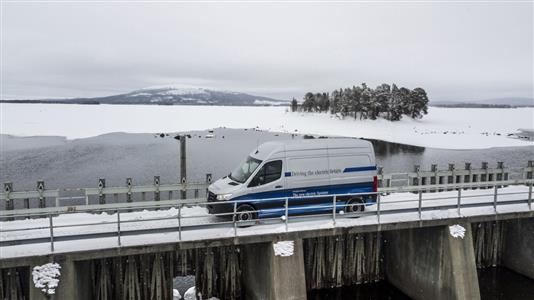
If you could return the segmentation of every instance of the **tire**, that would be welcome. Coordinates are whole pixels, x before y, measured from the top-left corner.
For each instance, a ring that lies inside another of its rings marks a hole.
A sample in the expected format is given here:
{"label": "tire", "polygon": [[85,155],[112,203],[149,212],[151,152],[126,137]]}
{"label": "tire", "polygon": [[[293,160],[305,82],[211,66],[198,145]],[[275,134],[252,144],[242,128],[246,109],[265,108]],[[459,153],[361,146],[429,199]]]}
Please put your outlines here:
{"label": "tire", "polygon": [[236,222],[247,224],[250,222],[254,222],[257,218],[257,214],[256,209],[252,206],[248,204],[242,204],[237,207],[236,215],[235,218]]}
{"label": "tire", "polygon": [[365,210],[364,201],[360,198],[355,198],[350,198],[345,207],[345,212],[348,213],[353,213],[362,212]]}

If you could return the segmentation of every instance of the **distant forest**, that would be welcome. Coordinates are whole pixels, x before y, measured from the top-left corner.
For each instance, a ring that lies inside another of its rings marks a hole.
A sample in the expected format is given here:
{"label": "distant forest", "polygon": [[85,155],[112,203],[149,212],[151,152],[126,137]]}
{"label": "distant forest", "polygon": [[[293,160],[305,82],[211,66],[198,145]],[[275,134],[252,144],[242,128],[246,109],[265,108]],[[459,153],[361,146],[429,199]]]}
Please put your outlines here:
{"label": "distant forest", "polygon": [[412,90],[404,87],[399,88],[395,85],[382,84],[373,89],[363,83],[359,86],[337,89],[330,93],[325,92],[321,93],[313,93],[309,92],[305,94],[302,104],[299,104],[294,97],[291,103],[291,110],[294,112],[298,111],[311,112],[328,112],[345,117],[352,117],[356,119],[369,119],[374,120],[379,118],[383,118],[392,121],[396,121],[401,120],[404,115],[414,119],[421,119],[428,111],[428,98],[425,90],[421,88],[416,88]]}

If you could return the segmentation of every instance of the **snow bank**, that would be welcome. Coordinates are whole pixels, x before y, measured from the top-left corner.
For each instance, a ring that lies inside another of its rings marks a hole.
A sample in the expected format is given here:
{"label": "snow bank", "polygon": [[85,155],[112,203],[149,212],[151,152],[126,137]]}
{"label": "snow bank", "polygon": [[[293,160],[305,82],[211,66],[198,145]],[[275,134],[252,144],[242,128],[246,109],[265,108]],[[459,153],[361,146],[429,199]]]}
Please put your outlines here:
{"label": "snow bank", "polygon": [[60,270],[61,266],[57,263],[48,263],[41,266],[35,266],[33,269],[32,274],[34,286],[39,289],[45,294],[50,295],[55,294],[55,288],[59,285]]}
{"label": "snow bank", "polygon": [[455,238],[464,238],[466,230],[463,226],[457,224],[455,225],[449,226],[449,231],[451,236]]}
{"label": "snow bank", "polygon": [[516,132],[518,128],[534,129],[534,108],[501,109],[465,108],[445,108],[429,107],[429,114],[421,120],[404,119],[398,122],[392,122],[385,120],[356,120],[349,118],[341,120],[327,113],[289,113],[287,107],[241,107],[219,106],[161,106],[139,105],[74,105],[52,104],[10,104],[2,103],[0,107],[2,133],[21,136],[44,135],[52,135],[65,136],[70,139],[89,137],[112,132],[146,133],[151,132],[171,132],[210,129],[223,126],[230,128],[258,128],[271,131],[372,138],[382,140],[426,147],[450,149],[478,149],[498,147],[534,145],[534,142],[508,138],[507,134]]}
{"label": "snow bank", "polygon": [[276,257],[277,256],[281,256],[283,257],[292,256],[294,251],[294,242],[292,241],[280,241],[278,242],[273,244],[273,249]]}
{"label": "snow bank", "polygon": [[181,300],[182,298],[180,293],[177,289],[173,289],[173,300]]}

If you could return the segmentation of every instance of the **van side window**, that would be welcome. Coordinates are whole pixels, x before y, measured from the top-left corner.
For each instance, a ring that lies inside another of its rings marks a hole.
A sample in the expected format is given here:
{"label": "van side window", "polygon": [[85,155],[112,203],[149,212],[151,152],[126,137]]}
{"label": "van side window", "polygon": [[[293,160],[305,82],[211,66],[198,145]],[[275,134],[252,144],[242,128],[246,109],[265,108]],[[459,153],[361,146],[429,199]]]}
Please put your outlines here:
{"label": "van side window", "polygon": [[281,178],[282,166],[282,161],[280,160],[275,161],[267,162],[258,172],[252,180],[248,187],[252,187],[266,184],[272,182]]}

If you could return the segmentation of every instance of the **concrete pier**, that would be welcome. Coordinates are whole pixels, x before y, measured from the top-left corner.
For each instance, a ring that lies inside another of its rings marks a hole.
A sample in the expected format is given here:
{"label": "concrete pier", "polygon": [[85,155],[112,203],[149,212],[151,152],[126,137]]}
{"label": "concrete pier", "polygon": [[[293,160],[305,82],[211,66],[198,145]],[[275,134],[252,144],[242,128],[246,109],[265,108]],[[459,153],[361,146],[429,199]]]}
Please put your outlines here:
{"label": "concrete pier", "polygon": [[464,238],[455,238],[450,235],[448,226],[418,228],[387,232],[385,234],[386,243],[385,268],[385,273],[387,280],[407,295],[414,299],[431,299],[435,300],[446,299],[480,299],[480,295],[473,246],[470,223],[460,224],[467,229]]}
{"label": "concrete pier", "polygon": [[[29,283],[30,289],[30,300],[53,300],[66,299],[89,300],[91,299],[91,295],[90,291],[92,290],[88,262],[78,262],[68,259],[61,259],[61,257],[56,257],[55,262],[59,263],[61,267],[61,274],[58,286],[55,290],[55,294],[48,298],[38,289],[34,285],[31,273],[33,266],[30,269]],[[36,261],[35,266],[47,263],[49,261],[43,260]]]}
{"label": "concrete pier", "polygon": [[306,289],[304,260],[302,240],[294,240],[294,251],[293,255],[284,257],[275,255],[273,248],[273,242],[246,245],[242,248],[244,257],[243,268],[243,283],[245,291],[245,299],[259,300],[268,299],[306,300]]}
{"label": "concrete pier", "polygon": [[516,272],[524,275],[534,280],[534,218],[526,218],[524,219],[507,220],[505,227],[505,244],[502,259],[502,264],[506,267]]}

